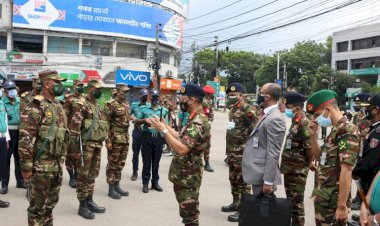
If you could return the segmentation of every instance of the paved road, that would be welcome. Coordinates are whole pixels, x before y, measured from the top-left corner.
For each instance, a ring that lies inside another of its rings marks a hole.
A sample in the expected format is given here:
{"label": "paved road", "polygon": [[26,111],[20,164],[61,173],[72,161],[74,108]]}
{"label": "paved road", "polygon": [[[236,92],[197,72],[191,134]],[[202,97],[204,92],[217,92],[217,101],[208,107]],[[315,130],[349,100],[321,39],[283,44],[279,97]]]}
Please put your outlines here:
{"label": "paved road", "polygon": [[[68,187],[68,175],[66,171],[64,173],[63,184],[60,195],[60,200],[54,211],[55,218],[54,223],[59,226],[63,225],[82,226],[108,225],[117,226],[122,225],[145,226],[155,225],[156,226],[176,226],[181,225],[181,219],[179,216],[178,206],[172,189],[172,185],[167,178],[171,157],[162,157],[160,168],[160,184],[164,188],[164,192],[160,193],[152,190],[147,194],[141,193],[141,177],[135,182],[130,181],[131,171],[131,149],[128,157],[126,166],[124,169],[121,184],[123,188],[128,188],[131,196],[116,200],[110,199],[107,195],[108,187],[105,176],[105,169],[107,161],[106,156],[106,151],[104,148],[102,155],[101,172],[96,182],[94,198],[97,203],[106,207],[107,209],[105,214],[97,214],[95,220],[85,220],[77,215],[78,205],[75,190]],[[225,130],[227,123],[227,113],[216,112],[215,116],[215,120],[212,125],[212,140],[211,163],[215,170],[214,173],[205,172],[200,193],[200,225],[215,226],[228,226],[237,224],[228,222],[227,219],[228,214],[220,211],[221,206],[227,204],[231,203],[232,199],[230,192],[228,177],[228,169],[223,161],[225,156]],[[15,181],[13,175],[10,182],[9,193],[6,195],[0,195],[0,199],[10,201],[11,205],[10,208],[0,210],[0,225],[9,226],[20,226],[27,225],[27,215],[26,211],[28,204],[25,195],[25,190],[15,188]],[[311,172],[309,175],[305,197],[306,211],[306,226],[314,226],[314,211],[312,202],[309,198],[313,187],[314,174]],[[277,193],[277,197],[285,197],[284,186],[279,186]]]}

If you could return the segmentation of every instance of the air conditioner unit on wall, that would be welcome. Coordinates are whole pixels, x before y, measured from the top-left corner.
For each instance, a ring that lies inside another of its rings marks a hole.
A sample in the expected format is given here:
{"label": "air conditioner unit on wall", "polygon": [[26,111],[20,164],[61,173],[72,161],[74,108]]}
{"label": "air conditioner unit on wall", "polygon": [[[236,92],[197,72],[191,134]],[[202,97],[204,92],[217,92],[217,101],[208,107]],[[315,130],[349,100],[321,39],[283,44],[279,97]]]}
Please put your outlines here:
{"label": "air conditioner unit on wall", "polygon": [[87,39],[83,39],[82,44],[82,46],[91,46],[92,44],[92,40]]}

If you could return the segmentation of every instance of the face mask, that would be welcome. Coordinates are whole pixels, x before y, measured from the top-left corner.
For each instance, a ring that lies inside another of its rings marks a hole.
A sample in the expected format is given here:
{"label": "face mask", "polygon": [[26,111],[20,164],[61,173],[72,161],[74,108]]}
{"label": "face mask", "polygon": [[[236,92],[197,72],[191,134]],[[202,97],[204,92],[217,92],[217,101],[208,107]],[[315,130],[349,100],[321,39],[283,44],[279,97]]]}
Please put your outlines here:
{"label": "face mask", "polygon": [[237,96],[229,96],[228,99],[228,103],[229,107],[230,105],[234,105],[239,102],[239,100]]}
{"label": "face mask", "polygon": [[53,87],[53,93],[57,98],[57,96],[61,96],[63,93],[65,88],[63,84],[55,84]]}
{"label": "face mask", "polygon": [[41,85],[37,85],[36,88],[36,90],[39,94],[42,90],[42,86]]}
{"label": "face mask", "polygon": [[147,96],[144,96],[140,97],[141,102],[146,102],[147,100]]}
{"label": "face mask", "polygon": [[322,127],[328,127],[332,125],[332,121],[331,121],[330,117],[327,117],[327,118],[323,116],[324,110],[323,113],[319,116],[316,118],[317,123]]}
{"label": "face mask", "polygon": [[76,92],[80,94],[82,94],[84,92],[84,88],[82,86],[78,86],[77,88],[76,86]]}
{"label": "face mask", "polygon": [[361,108],[360,106],[355,106],[353,107],[355,111],[355,112],[359,112]]}
{"label": "face mask", "polygon": [[151,102],[153,106],[154,105],[157,105],[159,103],[159,99],[154,97],[153,97]]}
{"label": "face mask", "polygon": [[4,91],[0,90],[0,98],[3,96],[3,92]]}
{"label": "face mask", "polygon": [[93,90],[92,92],[91,90],[91,94],[95,99],[99,99],[101,97],[102,93],[102,91],[100,90]]}
{"label": "face mask", "polygon": [[129,95],[126,93],[120,95],[121,99],[126,100],[127,100]]}
{"label": "face mask", "polygon": [[14,98],[18,97],[17,96],[17,90],[16,89],[12,89],[8,91],[8,93],[9,97]]}
{"label": "face mask", "polygon": [[180,108],[182,112],[187,112],[187,109],[189,106],[187,102],[180,102]]}
{"label": "face mask", "polygon": [[285,111],[285,115],[290,118],[294,118],[295,114],[294,114],[292,109],[290,109],[286,108]]}
{"label": "face mask", "polygon": [[373,108],[367,108],[365,112],[366,118],[366,119],[370,120],[374,118],[373,117],[372,112]]}
{"label": "face mask", "polygon": [[261,105],[264,101],[264,96],[262,96],[259,92],[257,99],[257,101],[256,101],[258,105]]}

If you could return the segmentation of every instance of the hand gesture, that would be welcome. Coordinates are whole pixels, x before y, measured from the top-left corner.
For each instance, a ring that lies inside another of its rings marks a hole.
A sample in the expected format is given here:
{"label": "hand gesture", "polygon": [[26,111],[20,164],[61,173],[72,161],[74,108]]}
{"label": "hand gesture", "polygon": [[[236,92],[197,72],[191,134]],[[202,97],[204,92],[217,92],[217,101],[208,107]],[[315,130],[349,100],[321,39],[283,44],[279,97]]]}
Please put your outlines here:
{"label": "hand gesture", "polygon": [[154,126],[156,130],[161,131],[165,130],[166,129],[166,125],[165,123],[160,121],[160,119],[156,116],[154,114],[153,118],[150,118],[150,120],[149,124],[153,126],[153,128]]}
{"label": "hand gesture", "polygon": [[316,136],[317,134],[318,128],[318,124],[315,119],[313,119],[309,122],[308,129],[310,136]]}
{"label": "hand gesture", "polygon": [[336,209],[335,216],[336,221],[339,222],[346,223],[348,220],[348,210],[346,206],[342,207],[339,207]]}

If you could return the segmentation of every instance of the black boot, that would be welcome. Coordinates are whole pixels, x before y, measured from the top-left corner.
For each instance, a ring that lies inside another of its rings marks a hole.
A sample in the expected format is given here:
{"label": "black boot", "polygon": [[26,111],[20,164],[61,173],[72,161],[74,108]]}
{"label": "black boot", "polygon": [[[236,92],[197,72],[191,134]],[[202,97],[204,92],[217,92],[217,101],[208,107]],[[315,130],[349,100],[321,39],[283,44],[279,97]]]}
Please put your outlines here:
{"label": "black boot", "polygon": [[89,210],[87,200],[83,200],[81,201],[80,202],[80,207],[79,205],[78,215],[79,215],[86,219],[95,219],[95,214]]}
{"label": "black boot", "polygon": [[116,191],[115,184],[111,183],[110,182],[109,187],[108,196],[113,199],[121,199],[121,195]]}
{"label": "black boot", "polygon": [[122,196],[128,196],[129,194],[129,192],[128,191],[124,191],[124,190],[120,188],[120,183],[119,181],[115,183],[115,188],[116,192]]}
{"label": "black boot", "polygon": [[205,166],[204,164],[204,169],[209,172],[214,172],[214,170],[209,163],[209,161],[206,161]]}
{"label": "black boot", "polygon": [[132,182],[133,181],[136,181],[138,177],[138,175],[137,171],[133,171],[133,173],[131,177]]}
{"label": "black boot", "polygon": [[228,221],[233,222],[239,222],[239,212],[236,212],[235,214],[228,216]]}
{"label": "black boot", "polygon": [[93,201],[93,197],[92,195],[87,197],[87,201],[89,210],[94,213],[105,213],[106,210],[105,207],[100,207]]}
{"label": "black boot", "polygon": [[222,206],[221,211],[224,212],[233,212],[238,211],[237,204],[239,200],[240,199],[236,196],[233,196],[233,203],[229,205],[225,206]]}
{"label": "black boot", "polygon": [[74,169],[72,170],[70,170],[68,171],[70,179],[69,180],[69,186],[72,188],[76,188],[77,185],[76,180],[76,174]]}
{"label": "black boot", "polygon": [[5,208],[9,207],[10,203],[5,201],[0,200],[0,208]]}

